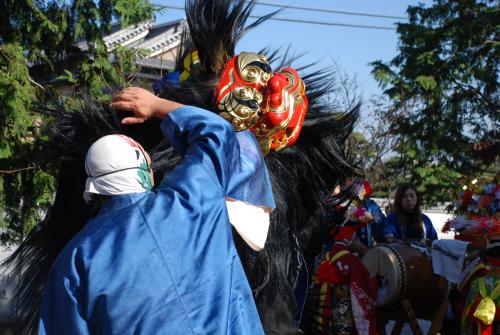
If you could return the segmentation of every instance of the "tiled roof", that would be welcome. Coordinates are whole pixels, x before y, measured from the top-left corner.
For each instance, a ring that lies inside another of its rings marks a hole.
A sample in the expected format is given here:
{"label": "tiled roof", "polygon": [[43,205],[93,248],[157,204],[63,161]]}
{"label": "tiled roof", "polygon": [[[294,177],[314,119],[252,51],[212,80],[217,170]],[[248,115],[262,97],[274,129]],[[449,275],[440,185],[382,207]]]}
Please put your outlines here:
{"label": "tiled roof", "polygon": [[174,25],[162,32],[157,33],[155,37],[150,38],[149,39],[147,35],[144,40],[137,47],[149,51],[148,57],[154,57],[164,53],[180,45],[182,35],[186,26],[185,20],[181,20],[177,25]]}
{"label": "tiled roof", "polygon": [[[154,26],[150,20],[124,29],[115,28],[113,33],[103,38],[108,50],[111,50],[118,46],[123,46],[133,48],[145,49],[148,53],[147,58],[136,59],[136,63],[143,67],[158,69],[166,69],[171,68],[175,65],[173,61],[169,60],[162,60],[157,57],[179,46],[181,41],[183,32],[187,29],[187,24],[185,19]],[[76,45],[83,50],[88,50],[88,45],[86,41],[82,41]]]}
{"label": "tiled roof", "polygon": [[154,69],[171,69],[175,66],[175,62],[170,60],[165,60],[157,58],[145,58],[141,59],[136,59],[136,64],[140,65],[138,66]]}
{"label": "tiled roof", "polygon": [[[120,45],[125,46],[129,45],[147,36],[149,32],[152,25],[151,21],[145,21],[145,22],[116,31],[109,35],[104,37],[105,46],[110,50]],[[81,41],[76,45],[83,50],[87,50],[88,46],[87,41]]]}
{"label": "tiled roof", "polygon": [[134,27],[129,27],[125,29],[120,30],[104,38],[107,47],[113,48],[119,45],[126,46],[130,44],[147,36],[149,32],[152,25],[152,21],[147,21]]}

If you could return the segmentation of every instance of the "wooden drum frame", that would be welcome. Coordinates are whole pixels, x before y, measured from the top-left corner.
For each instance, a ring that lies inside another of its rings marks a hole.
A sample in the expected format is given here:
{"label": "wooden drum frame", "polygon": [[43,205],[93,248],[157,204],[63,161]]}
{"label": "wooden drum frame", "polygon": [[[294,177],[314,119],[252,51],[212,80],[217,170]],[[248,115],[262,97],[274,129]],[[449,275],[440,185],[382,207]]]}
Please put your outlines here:
{"label": "wooden drum frame", "polygon": [[379,289],[379,295],[377,305],[381,307],[387,307],[398,303],[406,299],[412,304],[413,308],[417,311],[432,309],[446,299],[450,286],[444,278],[434,274],[433,272],[431,259],[423,253],[409,244],[404,242],[397,242],[379,245],[367,251],[361,260],[370,273],[370,276],[376,276],[379,280],[379,284],[386,284],[385,288]]}

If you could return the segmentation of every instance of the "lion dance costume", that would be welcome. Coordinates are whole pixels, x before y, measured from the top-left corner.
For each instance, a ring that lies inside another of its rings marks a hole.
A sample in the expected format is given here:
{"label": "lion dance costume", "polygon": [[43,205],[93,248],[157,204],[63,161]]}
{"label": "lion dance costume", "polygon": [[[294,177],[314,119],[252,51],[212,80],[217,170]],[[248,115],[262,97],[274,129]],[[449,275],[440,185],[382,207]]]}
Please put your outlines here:
{"label": "lion dance costume", "polygon": [[[160,97],[212,111],[227,119],[237,131],[247,129],[253,131],[264,153],[277,208],[271,215],[271,221],[265,248],[258,253],[246,245],[238,235],[234,234],[236,244],[253,292],[265,332],[269,334],[296,334],[299,310],[294,294],[295,282],[303,265],[301,254],[311,248],[308,244],[316,234],[328,229],[326,221],[321,219],[323,201],[332,186],[353,173],[353,156],[345,152],[344,143],[357,118],[359,106],[355,104],[345,111],[337,112],[324,98],[333,90],[332,73],[326,70],[300,74],[289,65],[294,58],[284,55],[280,61],[277,52],[245,52],[235,55],[235,45],[243,33],[270,18],[274,13],[245,25],[255,3],[242,0],[186,0],[186,15],[190,33],[184,36],[175,71],[179,73],[179,81],[164,81],[160,87]],[[40,108],[39,111],[52,117],[53,121],[50,125],[51,137],[47,149],[48,154],[61,160],[55,201],[45,218],[9,260],[16,263],[21,280],[17,297],[17,306],[21,334],[36,332],[36,322],[45,279],[53,261],[64,246],[95,213],[94,209],[85,204],[81,196],[85,184],[84,159],[86,151],[95,140],[107,134],[122,133],[139,141],[152,156],[155,178],[159,179],[176,165],[179,159],[164,140],[155,121],[135,126],[120,126],[122,114],[87,98],[81,109],[69,112],[63,105],[57,108]],[[343,201],[347,195],[340,194],[339,201]]]}

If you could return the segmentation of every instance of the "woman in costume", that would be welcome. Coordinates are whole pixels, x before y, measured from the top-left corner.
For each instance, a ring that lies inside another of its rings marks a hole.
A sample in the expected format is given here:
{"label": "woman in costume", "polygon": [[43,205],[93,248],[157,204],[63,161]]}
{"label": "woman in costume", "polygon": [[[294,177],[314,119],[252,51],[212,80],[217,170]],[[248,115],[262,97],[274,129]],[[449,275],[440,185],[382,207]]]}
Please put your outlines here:
{"label": "woman in costume", "polygon": [[410,184],[403,184],[397,188],[394,203],[394,213],[389,214],[383,224],[383,237],[387,242],[391,242],[396,239],[403,240],[413,240],[430,242],[437,239],[437,234],[429,217],[422,213],[420,207],[420,197],[415,187]]}
{"label": "woman in costume", "polygon": [[[344,143],[357,118],[358,104],[340,114],[323,99],[332,90],[331,75],[327,70],[299,76],[296,71],[288,67],[290,60],[285,58],[280,62],[274,52],[265,57],[261,54],[245,53],[238,55],[234,53],[236,43],[245,31],[265,21],[267,16],[246,27],[246,21],[255,4],[242,0],[187,0],[186,14],[190,35],[184,37],[176,68],[182,80],[178,82],[166,82],[161,89],[161,97],[210,110],[221,115],[231,122],[237,131],[251,128],[266,155],[265,160],[270,177],[277,209],[272,214],[265,248],[257,253],[235,234],[239,254],[252,288],[265,332],[269,334],[295,334],[299,309],[294,296],[294,284],[301,267],[301,253],[307,250],[312,237],[328,225],[322,220],[310,220],[316,213],[320,213],[326,190],[348,175],[352,175],[351,156],[344,152]],[[35,331],[43,283],[54,260],[64,246],[96,212],[79,198],[85,184],[83,161],[86,151],[92,142],[104,135],[119,132],[132,137],[142,144],[152,154],[154,170],[159,179],[178,163],[179,158],[162,138],[158,125],[153,123],[125,128],[119,124],[121,114],[87,100],[80,110],[69,112],[63,107],[41,110],[53,117],[52,134],[48,153],[62,159],[55,202],[42,223],[14,254],[10,261],[17,262],[21,282],[19,287],[17,308],[22,334]],[[271,64],[282,70],[273,75]]]}

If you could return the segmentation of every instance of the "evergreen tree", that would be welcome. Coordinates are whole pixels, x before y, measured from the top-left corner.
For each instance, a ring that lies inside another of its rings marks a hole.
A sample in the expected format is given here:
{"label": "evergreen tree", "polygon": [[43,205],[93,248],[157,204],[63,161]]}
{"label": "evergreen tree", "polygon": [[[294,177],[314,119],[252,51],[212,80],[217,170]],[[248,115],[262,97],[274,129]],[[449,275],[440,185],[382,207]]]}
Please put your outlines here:
{"label": "evergreen tree", "polygon": [[498,0],[436,0],[430,8],[423,5],[408,8],[409,22],[398,24],[399,44],[399,54],[389,62],[376,61],[372,63],[373,73],[390,101],[383,114],[388,135],[395,137],[395,150],[397,154],[397,177],[413,181],[430,203],[448,199],[448,189],[455,188],[460,176],[468,176],[498,169],[500,148],[500,110],[499,73],[500,51],[500,6]]}
{"label": "evergreen tree", "polygon": [[[2,242],[18,242],[35,226],[51,203],[55,187],[55,177],[58,167],[57,162],[45,157],[42,149],[44,137],[39,128],[48,121],[31,112],[34,105],[47,103],[49,97],[61,96],[61,86],[88,91],[97,99],[108,99],[109,88],[126,85],[127,76],[138,71],[134,61],[140,51],[117,47],[111,50],[106,47],[102,37],[111,32],[112,25],[118,21],[123,27],[153,18],[153,8],[147,0],[83,0],[73,1],[5,0],[0,3],[0,221]],[[86,40],[88,48],[78,48],[77,43]]]}

